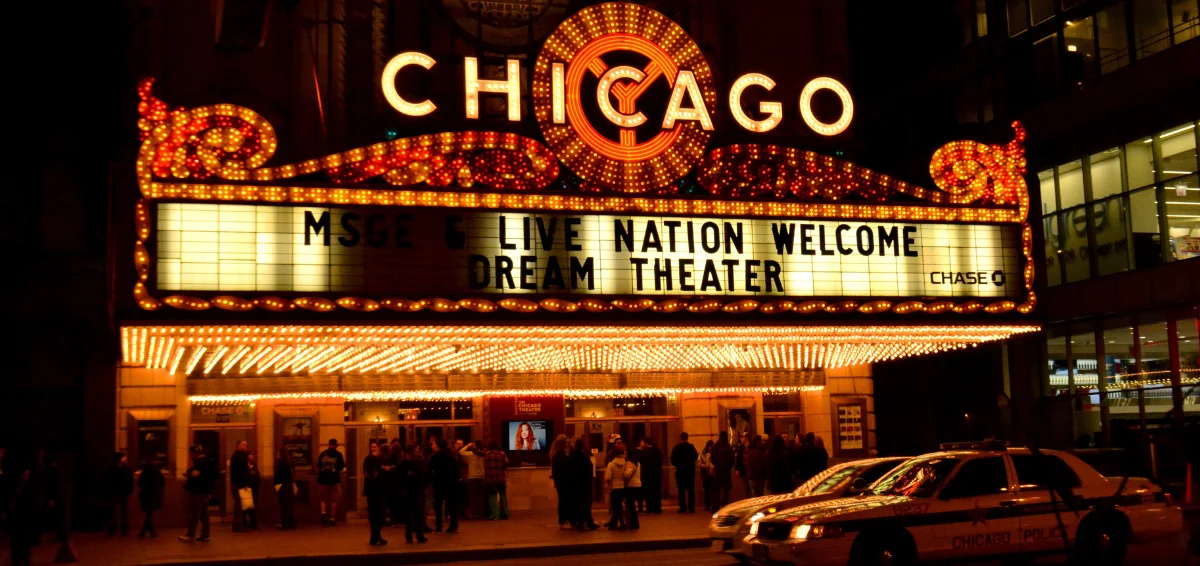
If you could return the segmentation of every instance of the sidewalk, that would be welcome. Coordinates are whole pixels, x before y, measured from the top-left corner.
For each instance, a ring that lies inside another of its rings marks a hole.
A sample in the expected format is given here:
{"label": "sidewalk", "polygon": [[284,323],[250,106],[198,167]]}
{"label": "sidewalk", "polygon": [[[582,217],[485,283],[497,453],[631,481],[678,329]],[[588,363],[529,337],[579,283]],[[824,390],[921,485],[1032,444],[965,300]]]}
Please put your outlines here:
{"label": "sidewalk", "polygon": [[[330,564],[349,559],[362,564],[431,564],[458,561],[557,556],[613,552],[626,552],[708,547],[707,524],[711,515],[701,512],[683,515],[667,510],[661,515],[640,515],[641,529],[637,531],[610,531],[604,528],[590,533],[558,529],[555,513],[517,514],[505,521],[461,521],[458,535],[431,533],[427,544],[405,544],[403,527],[386,527],[383,534],[390,544],[380,547],[368,546],[369,531],[366,521],[353,521],[333,527],[309,527],[287,532],[266,528],[250,533],[232,533],[230,524],[214,525],[211,543],[181,543],[176,538],[181,532],[161,530],[157,539],[139,539],[135,536],[110,538],[98,533],[79,533],[71,537],[81,564],[131,565],[136,564],[227,563],[264,565],[275,564]],[[58,546],[48,542],[33,550],[33,564],[51,564]],[[605,521],[603,511],[597,510],[596,520]]]}

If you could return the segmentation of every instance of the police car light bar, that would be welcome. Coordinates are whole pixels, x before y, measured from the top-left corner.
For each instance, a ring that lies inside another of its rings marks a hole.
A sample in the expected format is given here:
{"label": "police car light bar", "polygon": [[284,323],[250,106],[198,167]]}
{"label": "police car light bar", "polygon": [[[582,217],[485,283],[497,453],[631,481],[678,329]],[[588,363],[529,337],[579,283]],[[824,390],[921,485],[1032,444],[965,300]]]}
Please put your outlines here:
{"label": "police car light bar", "polygon": [[955,442],[945,443],[941,443],[939,446],[941,450],[983,450],[1000,451],[1005,450],[1009,447],[1009,442],[1004,440],[986,440],[982,441]]}

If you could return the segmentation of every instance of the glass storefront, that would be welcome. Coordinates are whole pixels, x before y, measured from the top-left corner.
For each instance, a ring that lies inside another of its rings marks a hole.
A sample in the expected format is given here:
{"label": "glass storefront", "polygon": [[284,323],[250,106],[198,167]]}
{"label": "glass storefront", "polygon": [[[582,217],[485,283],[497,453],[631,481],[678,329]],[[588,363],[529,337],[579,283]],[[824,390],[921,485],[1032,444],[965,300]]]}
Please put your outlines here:
{"label": "glass storefront", "polygon": [[1200,178],[1197,174],[1197,127],[1193,122],[1039,172],[1037,183],[1041,191],[1042,225],[1045,244],[1043,252],[1047,285],[1052,286],[1154,265],[1164,262],[1200,257]]}

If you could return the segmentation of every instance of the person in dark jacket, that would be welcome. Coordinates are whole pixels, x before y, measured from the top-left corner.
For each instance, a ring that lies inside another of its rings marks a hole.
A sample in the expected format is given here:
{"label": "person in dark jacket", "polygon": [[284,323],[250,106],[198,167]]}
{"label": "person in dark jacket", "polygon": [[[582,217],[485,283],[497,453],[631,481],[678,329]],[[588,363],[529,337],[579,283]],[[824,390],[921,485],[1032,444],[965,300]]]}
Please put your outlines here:
{"label": "person in dark jacket", "polygon": [[642,441],[642,448],[639,455],[642,472],[641,478],[642,482],[641,498],[645,501],[646,512],[650,514],[662,514],[662,491],[663,453],[654,443],[652,439],[647,437]]}
{"label": "person in dark jacket", "polygon": [[[211,497],[213,488],[218,478],[217,463],[206,455],[202,445],[194,445],[191,450],[193,457],[193,463],[185,473],[186,478],[184,488],[187,493],[187,511],[188,529],[185,535],[178,537],[181,542],[205,542],[209,541],[210,528],[208,504]],[[202,526],[199,537],[194,536],[197,522]]]}
{"label": "person in dark jacket", "polygon": [[40,488],[32,469],[27,465],[11,465],[5,473],[14,476],[10,479],[9,494],[11,501],[8,510],[8,518],[11,534],[12,562],[13,566],[27,566],[31,564],[31,547],[40,535],[37,521],[40,514]]}
{"label": "person in dark jacket", "polygon": [[443,515],[449,515],[449,526],[446,533],[456,533],[458,529],[458,510],[457,497],[461,478],[457,458],[445,439],[438,438],[437,443],[438,450],[431,456],[429,463],[429,472],[434,492],[435,518],[435,529],[438,533],[443,531]]}
{"label": "person in dark jacket", "polygon": [[427,542],[424,531],[424,510],[420,508],[421,495],[424,491],[425,487],[424,469],[420,447],[415,444],[410,444],[406,450],[407,457],[400,464],[399,481],[404,509],[404,518],[406,542],[413,543],[414,536],[419,543]]}
{"label": "person in dark jacket", "polygon": [[250,476],[248,442],[244,440],[237,442],[235,451],[229,461],[229,478],[231,489],[233,508],[233,532],[246,532],[243,504],[241,494],[241,489],[250,488]]}
{"label": "person in dark jacket", "polygon": [[338,449],[338,442],[336,438],[331,438],[328,442],[328,448],[318,456],[318,474],[317,481],[319,490],[321,519],[323,525],[334,526],[336,522],[338,504],[342,495],[341,489],[342,473],[345,468],[344,458]]}
{"label": "person in dark jacket", "polygon": [[115,536],[119,527],[121,536],[129,536],[128,500],[134,489],[134,474],[128,463],[127,455],[122,451],[115,453],[113,465],[107,471],[105,480],[110,506],[107,531],[109,537]]}
{"label": "person in dark jacket", "polygon": [[289,450],[286,445],[279,447],[278,458],[275,465],[274,483],[280,516],[280,523],[279,530],[296,530],[296,525],[294,513],[294,497],[295,493],[294,480],[294,464]]}
{"label": "person in dark jacket", "polygon": [[[746,471],[750,486],[749,497],[758,497],[764,495],[768,474],[768,467],[766,459],[767,451],[762,441],[762,437],[756,435],[751,439],[749,447],[746,451]],[[785,457],[783,469],[787,470],[787,462]]]}
{"label": "person in dark jacket", "polygon": [[815,434],[810,432],[800,442],[795,454],[795,485],[801,485],[817,473],[813,470],[813,453],[815,449]]}
{"label": "person in dark jacket", "polygon": [[391,469],[387,474],[387,486],[389,513],[392,526],[398,527],[407,523],[403,501],[402,480],[401,476],[402,472],[401,467],[405,457],[403,446],[398,438],[392,438],[389,447]]}
{"label": "person in dark jacket", "polygon": [[772,495],[783,494],[793,490],[790,462],[790,453],[781,435],[773,439],[765,459],[765,469],[768,492]]}
{"label": "person in dark jacket", "polygon": [[688,440],[688,433],[684,432],[680,434],[680,442],[672,450],[670,456],[670,463],[675,469],[675,479],[679,500],[679,506],[678,513],[694,513],[695,499],[695,478],[698,455],[696,448]]}
{"label": "person in dark jacket", "polygon": [[153,524],[153,513],[162,508],[165,482],[160,464],[155,460],[151,459],[144,463],[141,468],[138,477],[137,484],[139,491],[138,495],[140,506],[144,514],[144,522],[139,534],[139,538],[149,537],[156,538],[157,534]]}
{"label": "person in dark jacket", "polygon": [[550,449],[551,477],[558,498],[557,509],[558,524],[560,529],[573,527],[572,499],[571,492],[574,487],[569,469],[568,443],[565,435],[559,435],[553,443]]}
{"label": "person in dark jacket", "polygon": [[595,475],[595,464],[584,447],[584,442],[582,438],[576,438],[572,449],[569,454],[567,466],[572,486],[571,491],[575,497],[572,509],[574,516],[573,522],[576,530],[595,530],[600,527],[594,520],[592,513],[594,481]]}
{"label": "person in dark jacket", "polygon": [[721,431],[711,453],[711,460],[713,468],[713,485],[716,496],[714,505],[718,509],[729,504],[732,487],[732,474],[735,462],[735,457],[733,449],[729,442],[727,431]]}
{"label": "person in dark jacket", "polygon": [[379,445],[373,443],[370,447],[370,453],[364,460],[361,471],[364,480],[363,485],[363,494],[367,500],[370,529],[370,539],[369,544],[373,546],[386,545],[387,541],[383,539],[381,534],[386,511],[385,471]]}

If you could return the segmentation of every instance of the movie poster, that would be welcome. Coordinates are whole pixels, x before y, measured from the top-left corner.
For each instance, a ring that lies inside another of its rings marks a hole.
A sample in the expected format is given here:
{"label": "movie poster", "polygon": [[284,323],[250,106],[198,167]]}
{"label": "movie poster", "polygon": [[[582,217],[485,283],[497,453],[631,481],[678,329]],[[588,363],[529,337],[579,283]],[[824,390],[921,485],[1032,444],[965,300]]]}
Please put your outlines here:
{"label": "movie poster", "polygon": [[293,461],[296,470],[308,470],[312,468],[313,419],[309,417],[289,417],[281,419],[282,440]]}

